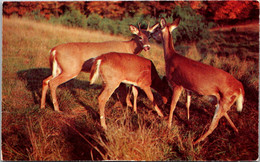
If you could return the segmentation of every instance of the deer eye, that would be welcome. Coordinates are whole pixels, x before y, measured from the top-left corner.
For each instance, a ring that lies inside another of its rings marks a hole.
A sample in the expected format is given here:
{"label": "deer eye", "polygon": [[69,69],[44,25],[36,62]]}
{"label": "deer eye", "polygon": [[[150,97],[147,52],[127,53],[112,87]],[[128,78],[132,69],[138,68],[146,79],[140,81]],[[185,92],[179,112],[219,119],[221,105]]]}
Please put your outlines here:
{"label": "deer eye", "polygon": [[140,35],[139,38],[140,41],[143,39]]}

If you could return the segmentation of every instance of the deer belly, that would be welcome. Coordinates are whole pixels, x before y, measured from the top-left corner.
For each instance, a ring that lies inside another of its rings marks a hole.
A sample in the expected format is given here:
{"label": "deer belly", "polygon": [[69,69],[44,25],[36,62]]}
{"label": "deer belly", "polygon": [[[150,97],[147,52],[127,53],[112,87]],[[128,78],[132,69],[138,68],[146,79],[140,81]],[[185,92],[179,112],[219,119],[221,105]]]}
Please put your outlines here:
{"label": "deer belly", "polygon": [[121,81],[126,84],[130,84],[136,86],[137,86],[137,83],[132,81],[125,80]]}

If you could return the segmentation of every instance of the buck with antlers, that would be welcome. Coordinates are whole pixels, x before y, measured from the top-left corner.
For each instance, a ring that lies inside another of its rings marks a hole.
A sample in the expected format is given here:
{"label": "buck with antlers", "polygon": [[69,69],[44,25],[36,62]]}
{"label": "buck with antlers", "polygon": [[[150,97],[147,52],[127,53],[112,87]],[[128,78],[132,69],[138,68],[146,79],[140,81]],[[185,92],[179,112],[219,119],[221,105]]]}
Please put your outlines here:
{"label": "buck with antlers", "polygon": [[98,99],[100,113],[100,117],[101,125],[104,129],[108,129],[105,122],[105,105],[108,100],[114,91],[119,85],[121,83],[127,83],[132,85],[135,98],[134,102],[134,111],[137,112],[136,105],[137,90],[135,86],[140,87],[146,94],[148,98],[152,101],[159,116],[163,117],[163,114],[156,104],[152,93],[151,88],[152,87],[162,95],[164,103],[166,103],[167,99],[170,94],[170,88],[166,79],[161,80],[152,61],[139,56],[123,53],[116,53],[111,53],[105,54],[96,58],[91,70],[90,77],[90,81],[92,85],[98,77],[100,75],[103,81],[104,85],[103,90],[99,96]]}
{"label": "buck with antlers", "polygon": [[[168,126],[171,127],[173,114],[177,102],[183,89],[189,90],[201,95],[208,96],[212,98],[217,101],[215,113],[212,121],[207,132],[194,142],[194,145],[202,141],[209,135],[210,135],[217,126],[220,118],[224,116],[228,121],[234,130],[234,131],[238,132],[238,130],[234,124],[231,120],[227,112],[236,101],[237,105],[237,111],[242,111],[244,98],[244,89],[242,83],[237,80],[232,76],[228,73],[222,70],[216,68],[187,58],[183,56],[178,54],[174,49],[173,41],[171,33],[179,24],[179,19],[175,19],[177,20],[171,24],[166,24],[164,17],[160,21],[160,29],[157,28],[153,35],[152,35],[155,40],[163,42],[164,53],[166,74],[168,80],[173,88],[173,93],[169,117],[169,121]],[[189,107],[190,99],[188,99],[187,107]]]}
{"label": "buck with antlers", "polygon": [[56,95],[56,89],[59,85],[68,81],[76,77],[81,71],[90,72],[91,67],[93,63],[94,58],[105,53],[112,52],[118,52],[135,54],[139,54],[143,49],[146,51],[150,49],[150,46],[148,41],[149,35],[153,30],[153,28],[147,28],[147,30],[140,30],[134,26],[130,25],[130,31],[136,36],[132,40],[128,41],[114,41],[95,43],[68,43],[59,45],[51,49],[50,54],[50,65],[52,69],[52,75],[43,80],[42,91],[41,104],[40,108],[45,108],[46,94],[49,86],[51,92],[52,100],[54,107],[54,111],[60,111]]}

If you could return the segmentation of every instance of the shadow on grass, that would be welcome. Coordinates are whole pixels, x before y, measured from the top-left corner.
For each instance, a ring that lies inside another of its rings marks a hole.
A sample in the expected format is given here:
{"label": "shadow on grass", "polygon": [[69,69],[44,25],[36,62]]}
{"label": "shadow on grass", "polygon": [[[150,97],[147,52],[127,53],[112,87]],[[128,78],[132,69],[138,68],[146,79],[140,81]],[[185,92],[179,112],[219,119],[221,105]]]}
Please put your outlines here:
{"label": "shadow on grass", "polygon": [[[23,70],[18,72],[17,71],[18,78],[26,82],[26,86],[27,90],[31,91],[34,102],[36,104],[40,103],[41,94],[42,88],[42,81],[46,78],[51,75],[51,70],[48,68],[36,68],[34,69]],[[73,95],[75,93],[74,89],[81,89],[85,90],[87,86],[88,88],[89,86],[89,81],[82,81],[77,79],[73,79],[69,81],[60,85],[58,88],[69,87],[74,87],[69,89]],[[47,95],[46,99],[48,104],[52,105],[51,102],[50,96]],[[102,86],[98,87],[96,88],[102,88],[100,87]]]}
{"label": "shadow on grass", "polygon": [[[33,69],[30,69],[24,70],[17,72],[18,78],[21,80],[26,82],[26,89],[32,92],[32,96],[35,104],[37,104],[40,102],[39,98],[41,98],[42,82],[44,79],[51,75],[51,70],[48,68],[37,68]],[[72,87],[73,88],[69,88],[72,94],[76,94],[75,93],[74,89],[81,89],[85,90],[87,89],[85,88],[90,86],[90,82],[88,81],[83,81],[76,79],[71,79],[71,80],[60,85],[58,88],[68,87]],[[125,99],[126,98],[121,96],[126,96],[126,94],[128,91],[126,88],[126,86],[122,84],[116,91],[117,94],[119,90],[120,92],[121,90],[119,97],[120,101],[124,102]],[[100,85],[95,85],[95,88],[94,86],[90,87],[96,89],[100,89],[103,87]],[[51,97],[47,96],[47,103],[52,103],[50,98]],[[111,97],[115,98],[117,97],[118,99],[118,97],[114,95]]]}
{"label": "shadow on grass", "polygon": [[[40,99],[41,95],[42,81],[50,75],[51,75],[51,70],[47,68],[39,68],[35,69],[31,69],[19,71],[17,73],[19,79],[26,82],[26,86],[27,90],[31,91],[32,92],[32,96],[35,104],[40,103],[38,99],[39,97]],[[49,98],[46,99],[49,100]]]}
{"label": "shadow on grass", "polygon": [[83,124],[82,122],[78,123],[75,119],[70,122],[65,122],[66,126],[64,125],[63,129],[63,133],[65,136],[66,140],[65,140],[67,145],[69,145],[70,151],[70,159],[68,160],[104,160],[104,155],[106,154],[106,150],[97,142],[97,138],[98,134],[103,141],[107,141],[106,140],[105,134],[103,130],[98,124],[92,123],[87,124],[87,123]]}
{"label": "shadow on grass", "polygon": [[[32,69],[24,70],[17,72],[18,78],[23,81],[26,82],[26,86],[27,90],[31,91],[32,97],[34,101],[35,104],[39,104],[40,102],[42,87],[42,81],[46,78],[51,75],[51,70],[48,68],[35,68],[37,69]],[[73,79],[60,85],[58,88],[62,88],[66,87],[70,90],[74,97],[76,93],[74,89],[81,89],[86,90],[86,87],[89,87],[89,81],[83,81],[75,79]],[[77,102],[83,106],[86,108],[84,109],[90,110],[91,113],[94,119],[99,119],[99,114],[91,107],[84,103],[75,97]],[[48,104],[52,106],[52,102],[51,97],[47,92],[46,100],[46,104]],[[96,84],[94,89],[101,89],[102,87],[103,86],[97,85]]]}

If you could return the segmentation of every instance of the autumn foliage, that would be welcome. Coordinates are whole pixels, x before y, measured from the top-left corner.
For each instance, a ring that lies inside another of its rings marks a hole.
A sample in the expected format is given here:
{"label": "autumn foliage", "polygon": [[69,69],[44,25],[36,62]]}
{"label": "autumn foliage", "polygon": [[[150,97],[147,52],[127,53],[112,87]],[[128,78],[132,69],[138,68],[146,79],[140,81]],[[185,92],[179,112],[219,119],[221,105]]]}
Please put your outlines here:
{"label": "autumn foliage", "polygon": [[208,21],[222,22],[226,22],[230,20],[237,20],[242,21],[247,20],[258,19],[259,11],[259,2],[255,1],[193,1],[189,2],[181,1],[152,1],[148,2],[140,1],[119,1],[115,2],[111,1],[95,1],[89,2],[85,1],[75,2],[70,1],[64,2],[60,1],[52,2],[39,2],[3,2],[3,14],[7,16],[14,14],[21,16],[23,16],[27,13],[38,9],[45,18],[50,19],[52,16],[57,17],[63,15],[67,10],[76,9],[78,10],[87,17],[90,13],[95,13],[103,17],[115,19],[121,19],[127,16],[133,16],[137,14],[141,14],[146,16],[149,15],[152,17],[158,18],[163,13],[167,15],[171,14],[173,9],[177,6],[181,6],[181,7],[189,5],[193,9],[199,14],[204,15]]}

